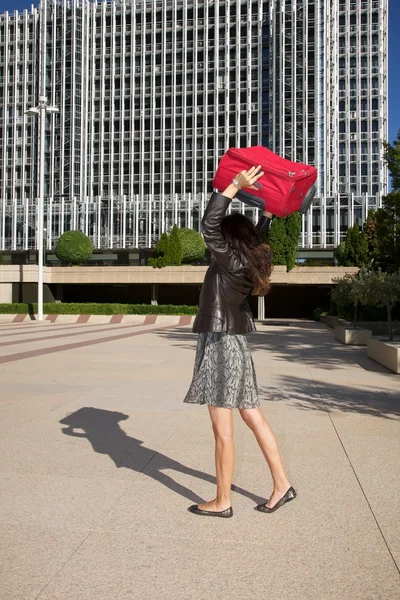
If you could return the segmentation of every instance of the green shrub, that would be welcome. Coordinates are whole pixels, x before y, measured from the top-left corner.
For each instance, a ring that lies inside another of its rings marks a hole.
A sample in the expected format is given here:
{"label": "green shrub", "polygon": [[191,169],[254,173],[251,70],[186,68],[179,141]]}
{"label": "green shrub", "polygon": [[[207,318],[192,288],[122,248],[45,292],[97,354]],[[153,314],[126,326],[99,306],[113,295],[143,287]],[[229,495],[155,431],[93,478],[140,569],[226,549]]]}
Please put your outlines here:
{"label": "green shrub", "polygon": [[192,229],[186,228],[180,228],[178,231],[183,253],[182,264],[189,264],[193,262],[201,261],[205,255],[206,245],[203,238],[200,233]]}
{"label": "green shrub", "polygon": [[326,310],[321,308],[315,308],[313,312],[314,319],[317,321],[319,321],[321,316],[324,316],[329,315],[329,311]]}
{"label": "green shrub", "polygon": [[333,254],[339,266],[344,266],[344,262],[345,242],[341,242],[334,250]]}
{"label": "green shrub", "polygon": [[160,255],[166,254],[168,250],[169,240],[169,238],[168,233],[164,232],[161,236],[156,245],[155,249],[157,254]]}
{"label": "green shrub", "polygon": [[168,260],[167,256],[159,256],[161,257],[153,258],[149,258],[148,263],[149,266],[153,266],[155,268],[162,268],[168,266]]}
{"label": "green shrub", "polygon": [[[98,303],[44,303],[43,310],[44,314],[70,314],[77,315],[81,314],[100,315],[125,315],[129,314],[142,315],[196,315],[198,308],[197,306],[179,305],[158,305],[136,304]],[[37,313],[37,303],[29,304],[23,303],[5,304],[0,304],[0,314],[20,314]]]}
{"label": "green shrub", "polygon": [[169,243],[169,239],[168,235],[165,231],[161,236],[157,243],[155,247],[156,257],[148,259],[148,265],[157,268],[161,268],[167,266],[167,255]]}
{"label": "green shrub", "polygon": [[93,245],[89,238],[83,233],[80,231],[72,230],[66,232],[61,235],[56,245],[55,252],[56,255],[59,260],[70,265],[78,265],[87,261],[92,257],[93,251]]}
{"label": "green shrub", "polygon": [[32,311],[29,309],[33,306],[25,303],[0,303],[0,314],[27,314]]}
{"label": "green shrub", "polygon": [[169,239],[168,248],[167,252],[165,256],[168,262],[168,266],[177,266],[181,265],[183,257],[183,252],[179,234],[178,231],[178,226],[174,225],[171,233]]}
{"label": "green shrub", "polygon": [[157,257],[149,259],[148,264],[151,266],[161,268],[167,266],[175,266],[183,264],[189,264],[195,261],[201,261],[205,254],[206,245],[202,237],[197,231],[187,228],[178,228],[175,224],[170,235],[164,232],[157,243],[155,249]]}
{"label": "green shrub", "polygon": [[162,268],[168,266],[177,266],[181,265],[183,256],[182,246],[179,235],[177,226],[175,224],[169,237],[165,231],[162,235],[155,248],[157,256],[148,260],[148,264],[156,268]]}

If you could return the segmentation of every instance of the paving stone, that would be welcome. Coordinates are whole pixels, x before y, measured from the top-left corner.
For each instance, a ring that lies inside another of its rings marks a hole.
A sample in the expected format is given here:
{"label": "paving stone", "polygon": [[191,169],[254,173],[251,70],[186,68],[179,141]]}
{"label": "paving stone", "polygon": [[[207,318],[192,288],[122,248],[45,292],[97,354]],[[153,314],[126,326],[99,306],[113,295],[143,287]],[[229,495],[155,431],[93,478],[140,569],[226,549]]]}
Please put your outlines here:
{"label": "paving stone", "polygon": [[254,505],[267,499],[272,489],[271,477],[253,435],[236,412],[234,416],[236,461],[232,499],[234,518],[225,520],[196,517],[186,510],[189,505],[215,496],[214,443],[207,408],[182,404],[192,376],[196,338],[188,326],[178,327],[174,318],[144,325],[142,316],[139,321],[122,319],[121,323],[51,324],[41,328],[29,323],[3,325],[4,341],[24,341],[1,347],[1,356],[29,352],[0,365],[1,396],[0,401],[0,520],[1,600],[102,600],[152,600],[159,597],[176,600],[276,598],[280,600],[399,600],[400,528],[400,394],[399,379],[365,357],[365,349],[342,347],[322,323],[294,321],[290,326],[260,325],[258,334],[249,335],[260,391],[261,405],[279,441],[287,472],[298,493],[296,500],[270,516],[255,512]]}

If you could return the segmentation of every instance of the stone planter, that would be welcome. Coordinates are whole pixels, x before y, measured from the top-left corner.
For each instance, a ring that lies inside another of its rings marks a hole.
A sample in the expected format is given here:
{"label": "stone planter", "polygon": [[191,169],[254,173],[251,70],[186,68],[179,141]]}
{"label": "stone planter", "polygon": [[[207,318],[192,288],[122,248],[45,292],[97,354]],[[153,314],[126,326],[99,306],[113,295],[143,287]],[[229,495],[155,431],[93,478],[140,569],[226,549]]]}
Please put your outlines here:
{"label": "stone planter", "polygon": [[335,338],[341,342],[347,345],[365,346],[372,335],[372,331],[367,329],[357,328],[356,329],[345,326],[337,325],[335,328]]}
{"label": "stone planter", "polygon": [[400,374],[400,341],[393,341],[393,342],[371,338],[367,344],[367,356],[395,373]]}
{"label": "stone planter", "polygon": [[336,316],[326,315],[324,315],[320,317],[320,321],[327,325],[329,327],[333,329],[338,325],[347,323],[343,320]]}

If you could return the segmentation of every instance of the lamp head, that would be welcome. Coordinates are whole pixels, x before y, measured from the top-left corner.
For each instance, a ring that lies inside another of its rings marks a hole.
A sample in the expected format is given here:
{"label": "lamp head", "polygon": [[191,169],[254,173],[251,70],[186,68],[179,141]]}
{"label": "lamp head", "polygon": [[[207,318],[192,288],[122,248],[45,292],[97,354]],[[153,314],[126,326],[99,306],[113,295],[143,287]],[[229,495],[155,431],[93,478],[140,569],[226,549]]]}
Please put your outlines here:
{"label": "lamp head", "polygon": [[33,116],[37,114],[39,114],[39,109],[36,107],[32,107],[28,109],[27,109],[24,114],[28,116]]}

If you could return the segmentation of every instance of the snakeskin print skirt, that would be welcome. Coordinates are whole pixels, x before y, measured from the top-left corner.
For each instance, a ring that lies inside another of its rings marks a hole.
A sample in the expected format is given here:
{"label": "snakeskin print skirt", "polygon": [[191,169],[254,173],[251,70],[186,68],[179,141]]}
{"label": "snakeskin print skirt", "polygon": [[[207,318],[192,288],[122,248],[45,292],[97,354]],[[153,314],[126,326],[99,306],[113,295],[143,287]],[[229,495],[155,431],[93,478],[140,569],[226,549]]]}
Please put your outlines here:
{"label": "snakeskin print skirt", "polygon": [[251,409],[259,406],[257,384],[254,366],[245,335],[231,335],[224,332],[199,333],[193,377],[189,390],[184,400],[187,403],[212,405],[217,407]]}

